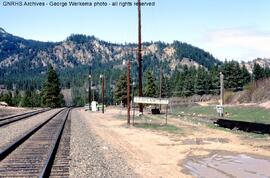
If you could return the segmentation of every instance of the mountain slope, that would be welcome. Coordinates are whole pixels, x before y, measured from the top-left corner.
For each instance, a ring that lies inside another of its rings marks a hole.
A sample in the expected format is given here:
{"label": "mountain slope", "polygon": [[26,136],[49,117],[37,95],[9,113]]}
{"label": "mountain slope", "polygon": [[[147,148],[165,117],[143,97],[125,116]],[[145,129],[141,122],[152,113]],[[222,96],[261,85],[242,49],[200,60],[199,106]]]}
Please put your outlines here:
{"label": "mountain slope", "polygon": [[[93,36],[77,35],[72,35],[64,41],[56,43],[45,42],[41,42],[30,40],[26,40],[22,38],[14,36],[5,32],[2,28],[0,31],[0,68],[11,67],[18,64],[27,63],[29,68],[38,68],[46,67],[47,64],[50,63],[60,68],[72,67],[83,64],[87,64],[90,62],[106,63],[120,61],[127,57],[127,56],[135,58],[137,52],[133,49],[137,46],[133,44],[127,44],[125,45],[109,43],[98,39]],[[166,44],[161,42],[151,43],[143,43],[143,56],[146,58],[152,57],[157,59],[160,61],[167,61],[169,64],[172,70],[184,59],[189,59],[196,64],[204,66],[208,68],[212,66],[221,63],[208,53],[200,49],[187,44],[176,41],[172,44]]]}
{"label": "mountain slope", "polygon": [[[6,83],[10,86],[14,83],[21,85],[22,81],[31,81],[33,80],[41,85],[42,81],[46,72],[48,63],[53,65],[59,72],[63,80],[68,87],[71,80],[75,81],[74,77],[81,78],[87,76],[89,63],[91,62],[94,75],[98,78],[98,74],[105,72],[108,76],[112,76],[112,80],[117,79],[119,72],[123,71],[123,60],[131,59],[136,61],[136,44],[120,44],[110,43],[99,39],[93,36],[79,35],[71,35],[66,40],[59,42],[44,42],[29,40],[7,33],[4,29],[0,28],[0,83]],[[176,41],[171,44],[160,42],[143,43],[143,72],[151,68],[158,77],[158,66],[162,66],[163,72],[170,76],[174,70],[180,68],[184,65],[197,67],[201,66],[208,68],[222,64],[219,60],[215,58],[209,53],[203,50],[188,44]],[[134,65],[132,68],[134,74],[136,68]]]}
{"label": "mountain slope", "polygon": [[255,63],[258,64],[263,68],[270,68],[270,59],[266,58],[259,58],[255,59],[255,60],[244,63],[244,64],[250,73],[252,73],[253,68]]}

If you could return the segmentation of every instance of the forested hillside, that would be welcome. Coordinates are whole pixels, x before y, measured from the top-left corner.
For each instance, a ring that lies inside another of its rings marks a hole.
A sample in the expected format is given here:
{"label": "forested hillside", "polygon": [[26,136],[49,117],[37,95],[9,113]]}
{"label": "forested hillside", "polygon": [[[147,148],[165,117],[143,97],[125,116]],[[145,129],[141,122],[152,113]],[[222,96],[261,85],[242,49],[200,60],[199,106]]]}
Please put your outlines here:
{"label": "forested hillside", "polygon": [[[50,64],[58,69],[61,78],[66,80],[61,80],[63,87],[68,87],[76,82],[78,78],[83,78],[88,72],[89,63],[93,65],[93,72],[97,74],[104,72],[109,73],[110,76],[118,75],[118,70],[123,68],[122,61],[128,59],[136,60],[136,44],[115,44],[103,41],[98,39],[93,36],[77,35],[71,35],[64,41],[55,43],[47,42],[42,42],[24,39],[5,32],[2,28],[0,32],[0,82],[11,88],[12,83],[16,83],[18,88],[25,89],[34,83],[35,87],[40,88],[48,64]],[[176,41],[172,44],[168,44],[161,42],[143,43],[143,70],[151,68],[153,69],[158,66],[162,66],[165,73],[171,75],[177,66],[185,64],[192,66],[203,66],[207,68],[221,64],[221,62],[216,59],[209,53],[185,43]]]}
{"label": "forested hillside", "polygon": [[[8,33],[0,28],[0,84],[9,90],[15,90],[18,96],[21,91],[36,91],[31,95],[37,95],[41,89],[45,79],[48,66],[51,64],[58,74],[60,83],[62,89],[71,89],[74,102],[73,103],[77,105],[83,105],[87,97],[89,66],[92,66],[92,81],[94,89],[94,97],[98,100],[100,93],[100,74],[105,74],[106,101],[111,104],[119,100],[117,93],[125,93],[124,87],[119,87],[125,78],[126,67],[122,62],[129,59],[132,61],[131,72],[131,77],[134,82],[137,82],[136,44],[116,44],[107,42],[100,40],[93,36],[77,35],[72,35],[63,41],[59,42],[42,42],[24,39]],[[232,91],[237,91],[242,90],[244,86],[253,80],[258,80],[270,77],[270,71],[267,65],[262,66],[256,61],[253,63],[241,64],[235,61],[225,61],[225,64],[213,57],[210,53],[186,43],[176,41],[171,44],[160,42],[143,43],[143,76],[144,92],[145,96],[159,96],[160,77],[162,77],[162,97],[201,95],[208,94],[219,94],[219,73],[222,72],[225,76],[225,88]],[[0,97],[10,98],[10,92],[8,95]],[[136,85],[135,92],[137,92]]]}

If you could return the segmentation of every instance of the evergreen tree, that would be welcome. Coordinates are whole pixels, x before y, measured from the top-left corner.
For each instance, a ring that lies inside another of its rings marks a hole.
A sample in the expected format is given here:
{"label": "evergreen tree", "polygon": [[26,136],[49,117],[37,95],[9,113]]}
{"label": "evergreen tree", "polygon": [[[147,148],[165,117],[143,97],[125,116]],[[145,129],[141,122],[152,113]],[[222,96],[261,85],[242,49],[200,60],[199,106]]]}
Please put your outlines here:
{"label": "evergreen tree", "polygon": [[210,74],[210,82],[209,80],[210,84],[210,93],[215,95],[219,94],[220,90],[220,84],[219,73],[219,69],[217,67],[213,67],[212,69],[211,67]]}
{"label": "evergreen tree", "polygon": [[253,77],[255,81],[259,80],[263,78],[264,78],[264,70],[263,69],[259,64],[255,63],[253,67],[253,71],[252,74],[253,72]]}
{"label": "evergreen tree", "polygon": [[184,96],[190,96],[194,94],[195,79],[196,75],[196,68],[194,67],[190,67],[192,68],[184,69],[184,78],[183,87],[183,91],[182,91]]}
{"label": "evergreen tree", "polygon": [[32,106],[35,107],[41,107],[41,94],[36,91],[32,91],[31,94],[31,96],[32,100],[31,98],[32,104]]}
{"label": "evergreen tree", "polygon": [[196,77],[195,79],[195,83],[194,90],[196,94],[201,95],[205,94],[209,94],[210,87],[209,83],[209,79],[210,79],[207,73],[203,67],[199,67],[197,71]]}
{"label": "evergreen tree", "polygon": [[16,89],[14,96],[12,100],[13,105],[16,106],[20,106],[21,101],[22,97],[19,91],[17,90]]}
{"label": "evergreen tree", "polygon": [[244,86],[241,84],[241,69],[239,63],[235,61],[231,61],[229,62],[225,61],[224,65],[222,67],[222,72],[224,75],[224,86],[226,89],[230,89],[234,90],[238,88],[239,88]]}
{"label": "evergreen tree", "polygon": [[183,96],[183,88],[184,78],[184,74],[181,72],[177,71],[177,73],[175,79],[173,83],[175,84],[174,87],[174,89],[173,96]]}
{"label": "evergreen tree", "polygon": [[251,80],[251,76],[247,69],[245,65],[243,65],[241,71],[241,77],[242,83],[243,85],[248,84]]}
{"label": "evergreen tree", "polygon": [[156,97],[157,95],[156,89],[155,80],[154,78],[151,70],[148,70],[146,73],[146,83],[144,92],[144,96],[149,97]]}
{"label": "evergreen tree", "polygon": [[265,78],[269,78],[270,76],[270,68],[268,67],[267,66],[264,70]]}
{"label": "evergreen tree", "polygon": [[44,84],[43,90],[42,93],[42,101],[44,105],[44,106],[54,108],[60,107],[63,105],[64,105],[61,94],[60,93],[61,89],[60,88],[60,83],[56,72],[51,65],[49,65],[48,70],[47,78]]}
{"label": "evergreen tree", "polygon": [[32,107],[33,106],[33,102],[32,99],[33,99],[31,95],[32,95],[30,90],[27,90],[23,96],[21,102],[21,106],[24,107]]}
{"label": "evergreen tree", "polygon": [[161,93],[161,97],[164,98],[169,98],[171,95],[171,87],[170,85],[169,78],[164,76],[163,74],[162,76],[162,80]]}
{"label": "evergreen tree", "polygon": [[119,79],[117,80],[114,92],[114,97],[116,102],[119,104],[122,102],[124,105],[124,107],[127,103],[127,77],[126,73],[122,75],[121,75]]}

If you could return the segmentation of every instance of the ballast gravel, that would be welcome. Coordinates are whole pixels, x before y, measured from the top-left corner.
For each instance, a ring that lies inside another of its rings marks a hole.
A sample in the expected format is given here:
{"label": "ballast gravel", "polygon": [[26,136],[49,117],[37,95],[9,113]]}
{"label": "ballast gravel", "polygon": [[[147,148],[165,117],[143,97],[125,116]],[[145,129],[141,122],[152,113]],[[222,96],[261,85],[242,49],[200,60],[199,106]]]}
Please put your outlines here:
{"label": "ballast gravel", "polygon": [[71,115],[71,131],[70,154],[71,158],[70,165],[70,177],[74,177],[101,178],[127,178],[140,177],[139,175],[135,174],[131,168],[127,165],[126,161],[122,158],[120,153],[116,150],[112,148],[112,146],[108,144],[93,132],[89,126],[88,127],[83,117],[74,109]]}

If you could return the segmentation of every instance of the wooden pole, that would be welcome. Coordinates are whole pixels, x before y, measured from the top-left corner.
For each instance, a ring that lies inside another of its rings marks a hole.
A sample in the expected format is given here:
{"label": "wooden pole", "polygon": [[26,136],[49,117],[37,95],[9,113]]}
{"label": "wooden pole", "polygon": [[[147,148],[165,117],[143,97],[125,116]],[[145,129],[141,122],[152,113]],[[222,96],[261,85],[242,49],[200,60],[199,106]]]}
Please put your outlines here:
{"label": "wooden pole", "polygon": [[104,76],[102,76],[102,113],[104,113]]}
{"label": "wooden pole", "polygon": [[[162,97],[162,69],[160,64],[160,83],[159,90],[160,88],[159,95],[160,100]],[[161,110],[161,103],[159,106],[160,112]]]}
{"label": "wooden pole", "polygon": [[225,116],[224,115],[223,111],[224,112],[223,106],[224,104],[224,74],[223,76],[222,72],[220,72],[220,100],[221,100],[220,104],[222,108],[222,112],[220,114],[221,117]]}
{"label": "wooden pole", "polygon": [[220,105],[223,106],[224,104],[224,74],[223,76],[222,72],[220,72],[220,98],[221,102]]}
{"label": "wooden pole", "polygon": [[130,60],[128,60],[127,71],[127,124],[130,125]]}
{"label": "wooden pole", "polygon": [[166,126],[167,124],[167,119],[168,109],[168,105],[166,105]]}
{"label": "wooden pole", "polygon": [[[141,38],[141,2],[142,1],[138,0],[138,53],[137,57],[138,63],[138,75],[139,91],[139,96],[141,97],[143,96],[142,87],[142,53],[141,55],[142,48],[141,41],[142,43]],[[139,111],[143,113],[143,104],[139,104]]]}
{"label": "wooden pole", "polygon": [[134,96],[135,88],[134,90],[135,86],[135,82],[133,82],[132,86],[133,90],[132,88],[132,96],[133,94],[132,98],[133,110],[133,127],[135,123],[134,124],[135,120],[134,122],[135,118],[135,109]]}
{"label": "wooden pole", "polygon": [[89,78],[89,84],[88,93],[88,97],[89,107],[89,111],[91,108],[91,84],[92,86],[91,77],[92,77],[91,74],[92,73],[91,70],[91,65],[89,68],[89,74],[88,78],[89,76],[88,80]]}

